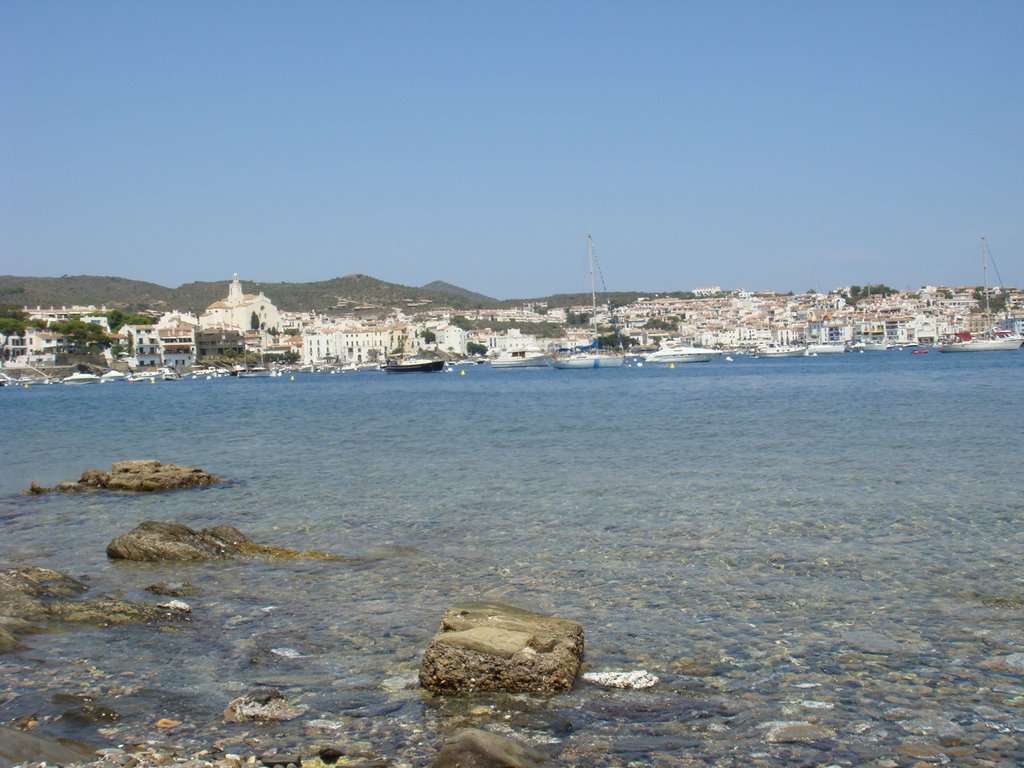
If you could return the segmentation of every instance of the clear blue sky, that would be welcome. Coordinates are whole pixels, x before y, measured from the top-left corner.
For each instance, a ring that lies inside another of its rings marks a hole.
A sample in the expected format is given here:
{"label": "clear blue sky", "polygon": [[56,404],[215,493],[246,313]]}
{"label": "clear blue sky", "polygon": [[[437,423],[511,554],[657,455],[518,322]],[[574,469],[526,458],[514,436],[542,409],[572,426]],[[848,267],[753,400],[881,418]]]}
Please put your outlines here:
{"label": "clear blue sky", "polygon": [[881,281],[898,288],[982,282],[978,238],[985,234],[1006,284],[1024,285],[1024,1],[739,2],[346,2],[5,0],[0,6],[0,273],[24,275],[103,274],[150,280],[170,287],[194,280],[310,281],[358,273],[413,286],[439,279],[498,298],[530,297],[585,289],[586,233],[591,232],[609,290],[672,291],[707,285],[788,291]]}

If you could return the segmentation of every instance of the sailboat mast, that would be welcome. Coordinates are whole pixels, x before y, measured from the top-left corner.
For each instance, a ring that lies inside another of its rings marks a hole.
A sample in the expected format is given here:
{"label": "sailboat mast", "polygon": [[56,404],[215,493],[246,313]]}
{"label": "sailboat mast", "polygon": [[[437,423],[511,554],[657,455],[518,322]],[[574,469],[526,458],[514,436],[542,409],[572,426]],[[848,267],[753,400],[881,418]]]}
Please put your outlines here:
{"label": "sailboat mast", "polygon": [[988,256],[987,243],[985,237],[981,237],[983,261],[983,273],[984,287],[985,309],[985,314],[986,332],[991,331],[991,314],[988,285]]}
{"label": "sailboat mast", "polygon": [[592,313],[591,320],[596,338],[597,333],[596,308],[596,288],[592,242],[592,236],[588,233],[588,261],[590,273],[592,292]]}

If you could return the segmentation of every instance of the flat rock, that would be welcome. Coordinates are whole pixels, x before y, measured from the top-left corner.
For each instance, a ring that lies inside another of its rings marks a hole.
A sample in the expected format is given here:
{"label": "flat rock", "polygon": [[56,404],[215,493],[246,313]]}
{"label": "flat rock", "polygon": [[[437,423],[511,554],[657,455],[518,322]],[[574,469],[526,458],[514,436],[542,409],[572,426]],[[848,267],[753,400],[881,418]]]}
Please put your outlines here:
{"label": "flat rock", "polygon": [[886,655],[898,652],[903,649],[902,644],[885,634],[871,630],[849,630],[842,633],[842,638],[852,649],[864,653]]}
{"label": "flat rock", "polygon": [[285,721],[294,719],[307,711],[305,706],[294,704],[286,700],[279,690],[272,688],[259,688],[231,701],[223,714],[225,722],[268,721]]}
{"label": "flat rock", "polygon": [[1004,667],[1013,671],[1020,672],[1024,672],[1024,653],[1013,653],[1003,658],[1002,661]]}
{"label": "flat rock", "polygon": [[78,764],[89,762],[95,758],[94,749],[77,742],[57,740],[4,725],[0,725],[0,764],[7,765],[36,764],[40,763],[57,765]]}
{"label": "flat rock", "polygon": [[0,652],[9,652],[23,647],[19,635],[39,630],[38,623],[52,620],[93,623],[103,626],[133,622],[160,622],[185,618],[182,614],[153,604],[129,602],[106,596],[77,600],[66,599],[79,596],[88,589],[86,584],[52,569],[28,566],[0,571]]}
{"label": "flat rock", "polygon": [[54,598],[64,598],[79,595],[88,590],[87,584],[52,569],[29,566],[0,571],[0,616],[24,619],[43,618],[47,612],[45,601]]}
{"label": "flat rock", "polygon": [[441,626],[425,651],[419,674],[420,684],[430,692],[442,694],[465,694],[481,691],[552,693],[568,690],[573,685],[584,649],[583,628],[578,622],[531,612],[499,603],[473,602],[454,606],[444,613]]}
{"label": "flat rock", "polygon": [[809,743],[833,738],[836,734],[830,729],[803,721],[778,721],[767,724],[767,728],[764,739],[767,743]]}
{"label": "flat rock", "polygon": [[199,468],[162,463],[156,459],[122,461],[113,463],[109,472],[97,469],[86,469],[78,480],[58,483],[54,488],[45,488],[33,482],[24,493],[34,495],[50,492],[73,493],[93,491],[107,491],[133,493],[142,493],[208,486],[222,482],[221,478]]}
{"label": "flat rock", "polygon": [[89,623],[104,626],[133,623],[161,622],[171,620],[180,620],[187,618],[179,611],[155,604],[130,602],[107,596],[98,597],[77,601],[55,601],[48,606],[50,615],[63,621]]}
{"label": "flat rock", "polygon": [[441,751],[431,764],[429,768],[538,768],[543,765],[552,765],[548,756],[518,741],[477,729],[464,729],[446,741]]}
{"label": "flat rock", "polygon": [[156,595],[175,597],[182,597],[198,595],[200,592],[199,588],[186,581],[187,582],[162,582],[145,587],[146,591],[150,592]]}

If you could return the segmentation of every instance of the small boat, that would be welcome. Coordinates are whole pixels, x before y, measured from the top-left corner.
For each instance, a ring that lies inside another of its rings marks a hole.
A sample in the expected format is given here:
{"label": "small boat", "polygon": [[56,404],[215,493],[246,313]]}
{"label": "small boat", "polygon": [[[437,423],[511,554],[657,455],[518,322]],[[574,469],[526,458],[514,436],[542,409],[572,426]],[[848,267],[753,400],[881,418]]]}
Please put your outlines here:
{"label": "small boat", "polygon": [[529,347],[522,350],[506,351],[502,353],[495,359],[491,361],[491,368],[514,368],[549,367],[552,357],[536,347]]}
{"label": "small boat", "polygon": [[804,354],[807,356],[814,356],[824,354],[834,354],[845,353],[847,350],[845,343],[815,343],[808,345]]}
{"label": "small boat", "polygon": [[163,380],[168,381],[181,380],[181,376],[175,369],[168,367],[162,367],[157,370],[155,375]]}
{"label": "small boat", "polygon": [[240,369],[236,375],[240,378],[258,378],[273,377],[275,373],[268,368],[260,366]]}
{"label": "small boat", "polygon": [[126,382],[129,378],[123,373],[116,370],[110,370],[100,376],[101,382],[103,383],[118,382]]}
{"label": "small boat", "polygon": [[568,353],[561,352],[553,354],[551,366],[558,369],[583,369],[598,368],[621,367],[624,361],[622,356],[611,354],[602,354],[598,352],[586,352],[579,351]]}
{"label": "small boat", "polygon": [[705,362],[721,357],[723,353],[718,350],[684,345],[679,341],[671,341],[663,344],[660,348],[644,357],[645,362],[652,364],[671,364]]}
{"label": "small boat", "polygon": [[916,348],[911,351],[911,354],[916,355],[924,354],[928,354],[929,350],[926,348]]}
{"label": "small boat", "polygon": [[445,363],[444,359],[440,359],[416,357],[402,359],[393,359],[388,361],[384,367],[385,372],[390,373],[425,373],[441,371],[444,367]]}
{"label": "small boat", "polygon": [[755,351],[756,357],[784,358],[805,356],[807,348],[801,345],[780,345],[770,344],[759,348]]}
{"label": "small boat", "polygon": [[101,377],[95,374],[83,372],[77,372],[61,380],[62,383],[68,385],[74,385],[97,384],[101,382]]}
{"label": "small boat", "polygon": [[870,342],[864,342],[860,348],[862,351],[869,352],[874,352],[887,351],[893,347],[888,342],[882,341],[872,341]]}

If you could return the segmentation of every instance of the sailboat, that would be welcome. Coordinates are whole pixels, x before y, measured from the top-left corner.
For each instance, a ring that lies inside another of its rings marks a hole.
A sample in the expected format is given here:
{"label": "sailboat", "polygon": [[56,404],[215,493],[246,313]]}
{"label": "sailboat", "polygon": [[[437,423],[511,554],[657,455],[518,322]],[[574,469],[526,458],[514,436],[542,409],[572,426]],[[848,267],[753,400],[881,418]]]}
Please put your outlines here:
{"label": "sailboat", "polygon": [[1015,350],[1024,345],[1024,337],[1006,330],[997,329],[993,326],[992,321],[988,285],[988,263],[990,255],[985,237],[981,239],[983,263],[985,314],[985,325],[988,330],[983,335],[975,336],[968,332],[957,333],[954,340],[943,343],[938,346],[940,352],[971,352]]}
{"label": "sailboat", "polygon": [[264,366],[262,347],[259,350],[259,364],[253,367],[249,367],[247,359],[245,363],[245,367],[238,370],[236,375],[241,378],[253,378],[274,377],[274,372]]}
{"label": "sailboat", "polygon": [[596,302],[596,287],[592,238],[588,233],[588,258],[591,287],[592,304],[591,321],[593,328],[593,338],[590,344],[585,347],[579,347],[569,352],[560,351],[552,355],[551,364],[554,368],[565,369],[581,369],[622,367],[624,359],[624,355],[601,351],[597,337]]}

